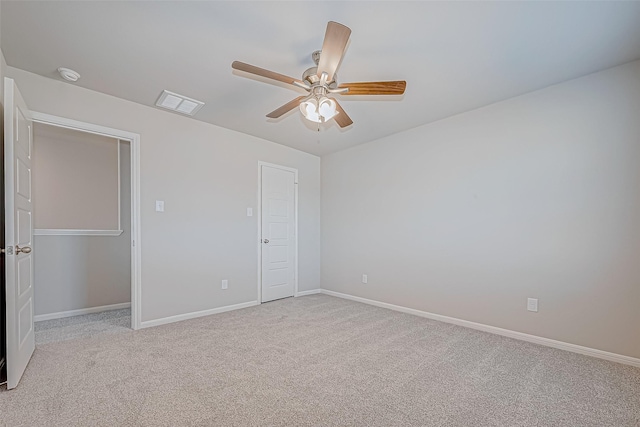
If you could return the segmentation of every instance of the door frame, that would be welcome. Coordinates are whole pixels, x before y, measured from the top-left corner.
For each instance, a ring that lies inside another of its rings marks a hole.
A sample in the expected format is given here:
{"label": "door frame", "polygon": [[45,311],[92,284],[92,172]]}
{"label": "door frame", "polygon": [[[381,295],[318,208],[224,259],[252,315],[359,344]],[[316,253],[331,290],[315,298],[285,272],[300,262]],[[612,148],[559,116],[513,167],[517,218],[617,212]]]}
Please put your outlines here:
{"label": "door frame", "polygon": [[140,201],[140,135],[135,133],[88,123],[43,113],[31,111],[32,121],[38,123],[105,136],[125,141],[129,141],[130,145],[131,195],[131,240],[130,244],[131,250],[131,328],[135,330],[140,329],[141,325],[141,249]]}
{"label": "door frame", "polygon": [[257,300],[258,304],[262,304],[262,250],[263,246],[262,239],[262,167],[266,166],[294,173],[294,230],[295,234],[294,245],[295,249],[294,256],[294,297],[298,297],[298,206],[298,169],[275,164],[262,161],[258,161],[258,169],[257,220],[258,224],[257,243],[257,253],[258,263],[257,280],[258,284],[257,289]]}

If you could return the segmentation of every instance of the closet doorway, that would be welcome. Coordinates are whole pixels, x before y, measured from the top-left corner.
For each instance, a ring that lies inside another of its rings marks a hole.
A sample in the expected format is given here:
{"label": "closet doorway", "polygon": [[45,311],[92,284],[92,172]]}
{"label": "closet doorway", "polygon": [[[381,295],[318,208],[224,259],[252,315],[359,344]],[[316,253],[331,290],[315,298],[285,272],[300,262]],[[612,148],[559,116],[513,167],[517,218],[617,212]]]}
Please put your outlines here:
{"label": "closet doorway", "polygon": [[33,112],[33,172],[34,214],[34,312],[36,344],[45,344],[51,342],[139,328],[140,321],[139,260],[140,255],[139,222],[139,135]]}

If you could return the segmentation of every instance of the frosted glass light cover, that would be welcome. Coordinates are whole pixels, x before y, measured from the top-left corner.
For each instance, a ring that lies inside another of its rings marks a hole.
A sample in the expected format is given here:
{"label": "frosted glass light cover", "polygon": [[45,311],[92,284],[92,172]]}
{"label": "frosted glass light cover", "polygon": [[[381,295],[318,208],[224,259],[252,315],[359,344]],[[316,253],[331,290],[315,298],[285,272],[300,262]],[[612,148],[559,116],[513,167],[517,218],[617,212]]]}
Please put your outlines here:
{"label": "frosted glass light cover", "polygon": [[323,98],[325,99],[321,99],[318,110],[321,117],[324,121],[328,121],[336,115],[336,104],[334,100],[327,98]]}
{"label": "frosted glass light cover", "polygon": [[317,101],[312,98],[305,101],[300,104],[300,109],[304,117],[309,120],[315,122],[320,122],[321,120],[320,116],[317,110]]}

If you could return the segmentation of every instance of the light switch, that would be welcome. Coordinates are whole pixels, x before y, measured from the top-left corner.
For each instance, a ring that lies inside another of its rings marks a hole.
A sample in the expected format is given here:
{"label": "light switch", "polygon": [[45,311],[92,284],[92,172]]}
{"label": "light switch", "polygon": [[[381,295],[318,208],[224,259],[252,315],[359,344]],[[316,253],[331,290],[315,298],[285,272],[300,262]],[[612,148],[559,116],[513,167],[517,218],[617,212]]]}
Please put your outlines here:
{"label": "light switch", "polygon": [[164,212],[164,201],[158,200],[156,200],[155,208],[156,212]]}
{"label": "light switch", "polygon": [[253,209],[249,207],[248,209],[247,207],[247,217],[252,217],[253,215]]}

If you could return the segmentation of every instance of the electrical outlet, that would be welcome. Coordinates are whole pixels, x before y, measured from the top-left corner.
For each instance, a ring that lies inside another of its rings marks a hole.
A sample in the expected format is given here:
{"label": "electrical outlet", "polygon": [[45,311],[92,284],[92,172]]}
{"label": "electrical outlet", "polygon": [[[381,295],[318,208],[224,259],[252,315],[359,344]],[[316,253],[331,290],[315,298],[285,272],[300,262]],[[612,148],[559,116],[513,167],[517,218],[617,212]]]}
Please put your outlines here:
{"label": "electrical outlet", "polygon": [[534,312],[538,312],[538,299],[534,298],[528,298],[527,301],[527,310],[530,311]]}
{"label": "electrical outlet", "polygon": [[156,212],[164,212],[164,201],[160,200],[156,200],[155,204],[155,208]]}
{"label": "electrical outlet", "polygon": [[363,284],[367,284],[368,282],[368,276],[365,274],[363,274],[362,277],[362,282]]}
{"label": "electrical outlet", "polygon": [[222,279],[222,288],[223,290],[228,289],[228,280],[224,279],[223,281]]}

